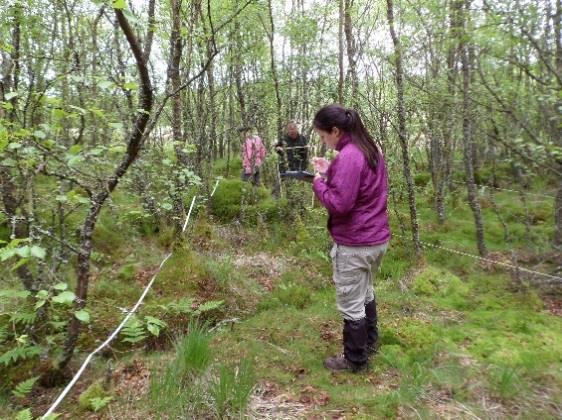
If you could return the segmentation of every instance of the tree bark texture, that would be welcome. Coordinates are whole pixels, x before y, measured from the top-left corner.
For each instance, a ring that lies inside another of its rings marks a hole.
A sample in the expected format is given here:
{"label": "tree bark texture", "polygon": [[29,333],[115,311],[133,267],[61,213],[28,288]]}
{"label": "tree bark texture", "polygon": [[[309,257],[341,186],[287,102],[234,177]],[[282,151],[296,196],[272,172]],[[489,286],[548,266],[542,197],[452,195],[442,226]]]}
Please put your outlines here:
{"label": "tree bark texture", "polygon": [[414,184],[411,172],[406,119],[406,114],[404,98],[404,88],[402,59],[401,44],[394,27],[394,9],[393,0],[387,0],[387,17],[389,28],[395,51],[394,57],[396,74],[395,79],[397,91],[397,100],[399,127],[399,137],[402,153],[403,164],[402,168],[408,191],[408,199],[410,214],[411,230],[412,238],[417,256],[421,255],[421,245],[419,235],[419,229]]}

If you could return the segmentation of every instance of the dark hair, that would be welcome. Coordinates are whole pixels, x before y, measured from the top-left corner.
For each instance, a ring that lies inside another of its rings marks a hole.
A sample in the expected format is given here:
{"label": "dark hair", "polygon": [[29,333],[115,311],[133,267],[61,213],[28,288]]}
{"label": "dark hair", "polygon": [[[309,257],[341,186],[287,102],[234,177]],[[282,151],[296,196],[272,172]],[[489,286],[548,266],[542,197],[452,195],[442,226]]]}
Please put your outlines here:
{"label": "dark hair", "polygon": [[351,140],[363,153],[371,169],[376,169],[379,158],[379,150],[374,140],[365,127],[357,111],[351,108],[346,108],[338,104],[332,104],[323,107],[317,112],[314,118],[313,123],[316,128],[323,131],[331,132],[334,126],[351,136]]}

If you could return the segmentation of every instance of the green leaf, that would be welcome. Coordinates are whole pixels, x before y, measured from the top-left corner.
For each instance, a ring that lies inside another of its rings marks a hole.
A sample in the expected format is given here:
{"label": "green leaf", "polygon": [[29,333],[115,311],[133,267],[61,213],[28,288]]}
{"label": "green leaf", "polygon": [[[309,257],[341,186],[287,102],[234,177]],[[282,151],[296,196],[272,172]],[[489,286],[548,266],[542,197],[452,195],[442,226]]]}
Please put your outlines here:
{"label": "green leaf", "polygon": [[30,257],[31,253],[31,247],[30,247],[27,245],[25,245],[25,246],[17,248],[16,249],[16,254],[23,258],[27,258]]}
{"label": "green leaf", "polygon": [[160,332],[160,327],[154,324],[147,324],[147,328],[150,333],[155,336],[158,337]]}
{"label": "green leaf", "polygon": [[13,91],[15,92],[10,92],[4,95],[6,100],[8,100],[8,101],[18,96],[18,92]]}
{"label": "green leaf", "polygon": [[0,290],[0,297],[17,298],[26,298],[30,295],[30,291],[20,290],[13,290],[7,289],[9,290]]}
{"label": "green leaf", "polygon": [[72,155],[76,155],[80,152],[82,148],[81,145],[77,144],[75,144],[68,149],[68,153]]}
{"label": "green leaf", "polygon": [[47,290],[40,290],[35,296],[36,299],[47,299],[49,295],[49,294]]}
{"label": "green leaf", "polygon": [[123,88],[127,90],[134,90],[138,88],[138,84],[135,82],[126,82],[125,84],[124,82]]}
{"label": "green leaf", "polygon": [[121,10],[126,8],[126,1],[124,0],[114,0],[112,4],[112,7],[115,9],[117,9]]}
{"label": "green leaf", "polygon": [[167,323],[164,321],[159,319],[152,316],[146,315],[145,319],[147,323],[147,328],[150,333],[158,337],[160,332],[160,329],[163,328],[167,327]]}
{"label": "green leaf", "polygon": [[42,131],[41,130],[37,130],[33,132],[34,137],[44,140],[48,136]]}
{"label": "green leaf", "polygon": [[12,267],[12,271],[15,270],[21,266],[22,266],[28,263],[29,262],[29,258],[22,258]]}
{"label": "green leaf", "polygon": [[52,287],[56,290],[58,290],[62,291],[67,290],[68,286],[68,284],[63,282],[60,282],[56,284]]}
{"label": "green leaf", "polygon": [[36,310],[40,308],[46,304],[47,300],[39,300],[35,303],[34,308]]}
{"label": "green leaf", "polygon": [[36,245],[32,245],[30,249],[31,256],[41,259],[44,259],[46,255],[46,250],[43,248]]}
{"label": "green leaf", "polygon": [[91,322],[90,321],[90,315],[88,311],[81,309],[83,310],[76,311],[74,314],[75,317],[82,322],[87,323]]}
{"label": "green leaf", "polygon": [[75,300],[76,296],[73,292],[69,291],[63,291],[63,292],[52,298],[53,302],[64,304],[68,304],[73,302]]}
{"label": "green leaf", "polygon": [[173,207],[172,204],[166,202],[162,204],[162,208],[164,208],[164,209],[169,211],[172,210]]}

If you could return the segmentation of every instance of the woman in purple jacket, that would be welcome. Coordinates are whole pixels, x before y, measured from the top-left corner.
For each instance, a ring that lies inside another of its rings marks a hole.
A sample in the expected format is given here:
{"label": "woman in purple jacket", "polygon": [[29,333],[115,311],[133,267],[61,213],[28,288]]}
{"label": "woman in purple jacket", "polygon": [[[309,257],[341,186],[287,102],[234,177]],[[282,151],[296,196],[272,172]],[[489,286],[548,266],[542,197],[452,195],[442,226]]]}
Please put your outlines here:
{"label": "woman in purple jacket", "polygon": [[313,184],[314,193],[328,211],[328,228],[334,241],[331,254],[337,306],[344,318],[343,335],[344,353],[339,356],[327,358],[323,365],[333,371],[360,371],[367,367],[368,357],[376,351],[378,338],[376,305],[372,279],[379,267],[391,236],[387,217],[387,201],[388,189],[385,163],[381,152],[364,126],[357,111],[334,104],[323,107],[318,111],[314,119],[315,130],[325,144],[339,152],[330,164],[321,157],[314,160],[316,174]]}

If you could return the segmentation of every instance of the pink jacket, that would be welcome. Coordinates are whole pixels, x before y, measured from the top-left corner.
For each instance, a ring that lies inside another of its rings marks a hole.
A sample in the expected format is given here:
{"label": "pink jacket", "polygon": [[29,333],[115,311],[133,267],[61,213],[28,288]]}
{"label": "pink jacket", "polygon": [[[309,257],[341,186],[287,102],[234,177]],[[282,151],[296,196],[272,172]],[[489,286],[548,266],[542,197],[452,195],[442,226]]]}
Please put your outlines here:
{"label": "pink jacket", "polygon": [[256,171],[262,164],[264,160],[266,154],[266,150],[260,137],[256,136],[251,136],[246,138],[244,144],[242,153],[243,163],[243,167],[246,174],[250,174]]}

